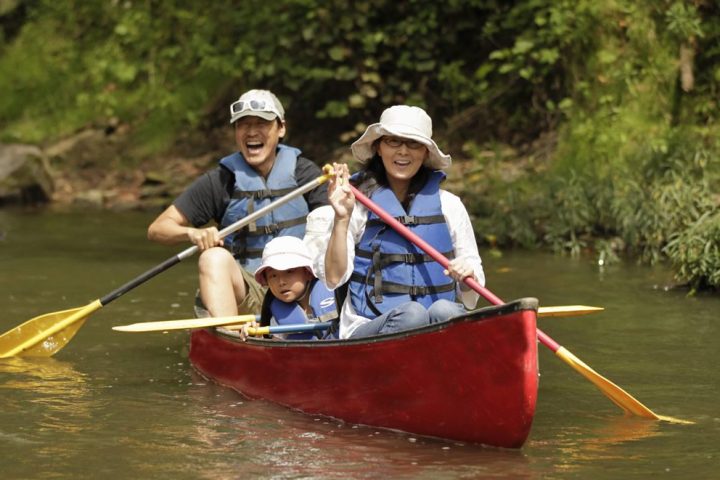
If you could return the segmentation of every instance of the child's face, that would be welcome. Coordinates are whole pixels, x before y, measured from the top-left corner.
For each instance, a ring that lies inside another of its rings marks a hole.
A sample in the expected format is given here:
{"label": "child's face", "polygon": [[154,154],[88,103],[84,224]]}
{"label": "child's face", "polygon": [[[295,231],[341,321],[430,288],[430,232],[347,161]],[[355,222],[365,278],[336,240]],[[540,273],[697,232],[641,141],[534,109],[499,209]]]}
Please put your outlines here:
{"label": "child's face", "polygon": [[298,268],[292,268],[288,270],[277,270],[269,267],[264,274],[269,288],[275,297],[280,300],[287,303],[295,301],[301,297],[305,291],[307,283],[312,279],[312,274],[305,268],[302,267]]}

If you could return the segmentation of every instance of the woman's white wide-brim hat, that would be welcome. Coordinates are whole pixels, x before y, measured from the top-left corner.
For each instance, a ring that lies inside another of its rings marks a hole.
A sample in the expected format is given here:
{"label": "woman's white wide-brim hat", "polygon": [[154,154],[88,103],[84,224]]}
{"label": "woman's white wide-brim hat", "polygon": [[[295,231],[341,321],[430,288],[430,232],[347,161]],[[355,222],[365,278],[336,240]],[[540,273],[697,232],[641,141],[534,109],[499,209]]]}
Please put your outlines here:
{"label": "woman's white wide-brim hat", "polygon": [[313,260],[307,247],[303,241],[299,238],[291,236],[281,236],[273,239],[265,245],[263,252],[261,264],[254,274],[256,281],[263,286],[267,286],[264,273],[269,268],[283,271],[295,268],[307,268],[314,276]]}
{"label": "woman's white wide-brim hat", "polygon": [[438,170],[445,169],[451,165],[451,156],[443,153],[432,139],[432,121],[428,114],[421,108],[413,106],[398,105],[387,108],[382,114],[379,122],[368,126],[362,136],[351,145],[351,150],[355,158],[362,164],[366,164],[376,153],[373,147],[375,140],[384,136],[395,136],[417,141],[425,145],[428,149],[429,154],[424,163],[427,167]]}

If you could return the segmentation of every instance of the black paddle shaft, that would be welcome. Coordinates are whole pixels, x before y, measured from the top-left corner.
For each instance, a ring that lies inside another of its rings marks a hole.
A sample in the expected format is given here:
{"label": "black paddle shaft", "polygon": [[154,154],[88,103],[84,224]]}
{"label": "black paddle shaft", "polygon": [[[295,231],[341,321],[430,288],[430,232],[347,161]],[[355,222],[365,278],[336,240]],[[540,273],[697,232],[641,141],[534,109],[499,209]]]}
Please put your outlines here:
{"label": "black paddle shaft", "polygon": [[[221,239],[264,216],[274,209],[288,202],[292,199],[310,191],[327,180],[330,174],[325,174],[290,192],[262,208],[261,208],[218,232]],[[195,254],[200,249],[194,245],[147,271],[103,297],[99,300],[102,306],[106,305],[131,290],[162,272],[177,264],[183,260]]]}
{"label": "black paddle shaft", "polygon": [[182,260],[181,253],[170,258],[116,289],[100,299],[100,303],[104,306],[123,295],[129,291],[180,262]]}

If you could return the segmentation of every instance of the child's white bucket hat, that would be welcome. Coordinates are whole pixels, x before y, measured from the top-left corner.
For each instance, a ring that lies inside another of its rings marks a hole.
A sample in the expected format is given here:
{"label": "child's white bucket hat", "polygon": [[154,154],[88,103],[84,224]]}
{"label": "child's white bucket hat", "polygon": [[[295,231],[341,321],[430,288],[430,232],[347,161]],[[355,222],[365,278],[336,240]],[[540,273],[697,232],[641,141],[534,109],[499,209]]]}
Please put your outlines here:
{"label": "child's white bucket hat", "polygon": [[291,236],[281,236],[273,239],[265,245],[263,252],[261,264],[254,274],[256,281],[263,286],[267,285],[264,273],[266,269],[270,268],[283,271],[293,268],[298,268],[302,267],[306,268],[314,275],[313,265],[313,260],[307,247],[303,241],[299,238]]}

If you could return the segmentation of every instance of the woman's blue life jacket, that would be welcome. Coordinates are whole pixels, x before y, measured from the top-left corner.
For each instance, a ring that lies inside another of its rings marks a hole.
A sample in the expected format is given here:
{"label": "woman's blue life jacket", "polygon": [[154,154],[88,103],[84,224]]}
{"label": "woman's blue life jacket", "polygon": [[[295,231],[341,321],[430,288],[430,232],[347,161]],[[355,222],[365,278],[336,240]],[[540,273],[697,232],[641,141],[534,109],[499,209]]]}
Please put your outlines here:
{"label": "woman's blue life jacket", "polygon": [[[377,215],[369,211],[365,231],[356,247],[354,269],[349,281],[349,293],[355,312],[367,318],[374,318],[401,304],[412,300],[420,303],[427,308],[440,298],[456,302],[456,282],[443,273],[444,268],[429,256],[382,221]],[[451,235],[441,210],[439,185],[446,175],[440,171],[434,171],[413,200],[407,213],[391,189],[387,187],[380,187],[369,197],[397,220],[448,258],[454,258],[454,248]]]}
{"label": "woman's blue life jacket", "polygon": [[[266,180],[247,163],[241,153],[237,152],[222,159],[219,163],[235,174],[234,192],[221,221],[221,228],[224,228],[294,190],[299,186],[295,177],[296,163],[301,151],[295,148],[279,144],[274,166]],[[225,237],[224,245],[247,271],[252,273],[259,267],[263,249],[266,243],[277,236],[287,235],[304,238],[306,220],[309,209],[304,197],[300,195],[275,209],[251,224]]]}
{"label": "woman's blue life jacket", "polygon": [[276,325],[291,325],[324,322],[333,322],[336,326],[328,331],[288,334],[285,339],[292,340],[302,340],[338,338],[337,324],[339,317],[335,293],[327,288],[319,279],[313,279],[309,287],[309,305],[312,312],[311,317],[306,313],[297,301],[288,303],[275,298],[271,291],[267,291],[261,316],[260,324],[264,326],[272,324],[272,318]]}

